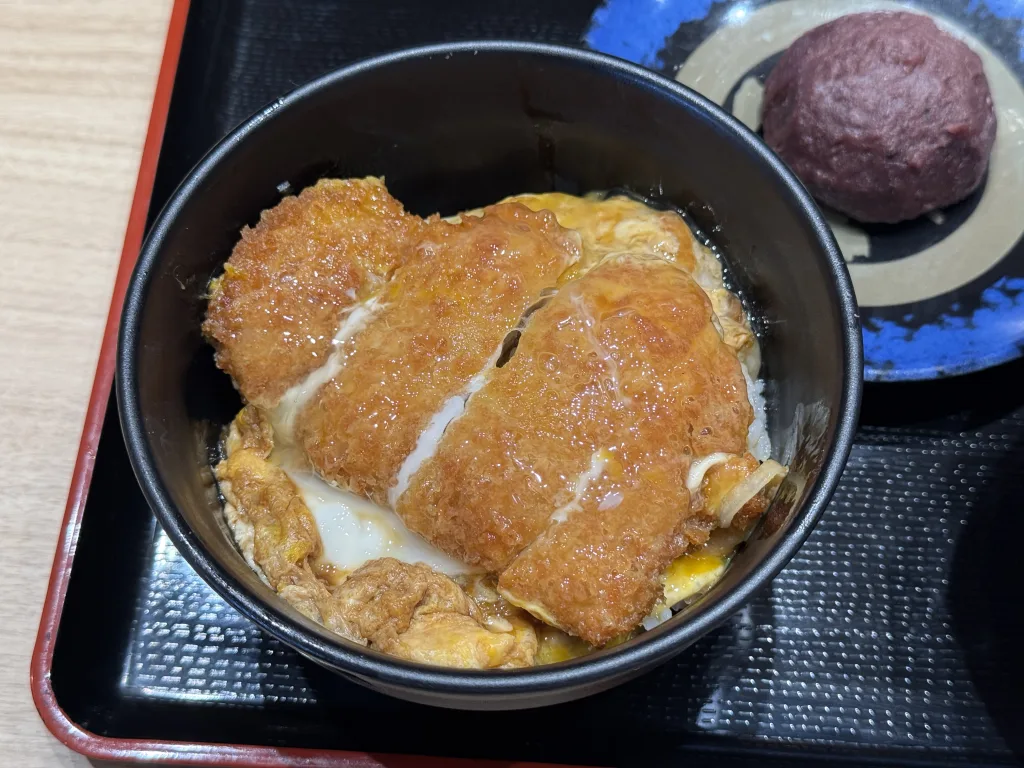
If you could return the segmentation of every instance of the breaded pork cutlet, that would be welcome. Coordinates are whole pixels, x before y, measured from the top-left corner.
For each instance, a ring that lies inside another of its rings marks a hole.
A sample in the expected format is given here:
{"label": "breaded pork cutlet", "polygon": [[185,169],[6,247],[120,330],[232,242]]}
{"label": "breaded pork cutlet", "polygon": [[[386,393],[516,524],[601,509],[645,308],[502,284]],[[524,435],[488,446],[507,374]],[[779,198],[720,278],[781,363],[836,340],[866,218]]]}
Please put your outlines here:
{"label": "breaded pork cutlet", "polygon": [[296,418],[296,437],[317,473],[330,482],[382,504],[389,504],[389,490],[399,482],[398,473],[421,439],[429,440],[431,420],[460,408],[476,376],[486,377],[507,334],[515,327],[523,314],[578,256],[577,236],[561,228],[549,212],[535,213],[516,203],[488,207],[482,217],[467,217],[458,225],[435,219],[428,223],[404,265],[398,268],[380,298],[381,308],[352,342],[352,349],[340,371],[318,391]]}
{"label": "breaded pork cutlet", "polygon": [[[692,460],[717,452],[744,454],[752,412],[739,362],[715,329],[709,298],[683,270],[657,258],[611,257],[567,286],[529,319],[514,356],[469,400],[465,414],[448,427],[435,455],[425,463],[396,508],[408,526],[451,555],[500,574],[499,586],[504,597],[553,625],[598,645],[638,625],[659,596],[661,574],[690,544],[687,525],[691,514],[687,478]],[[701,524],[692,537],[702,542],[708,531]]]}
{"label": "breaded pork cutlet", "polygon": [[209,305],[202,331],[215,348],[217,365],[231,375],[237,388],[249,403],[272,408],[284,392],[324,363],[344,312],[378,288],[425,226],[423,219],[406,213],[378,178],[340,180],[325,179],[265,211],[254,228],[244,228],[221,276],[211,283]]}

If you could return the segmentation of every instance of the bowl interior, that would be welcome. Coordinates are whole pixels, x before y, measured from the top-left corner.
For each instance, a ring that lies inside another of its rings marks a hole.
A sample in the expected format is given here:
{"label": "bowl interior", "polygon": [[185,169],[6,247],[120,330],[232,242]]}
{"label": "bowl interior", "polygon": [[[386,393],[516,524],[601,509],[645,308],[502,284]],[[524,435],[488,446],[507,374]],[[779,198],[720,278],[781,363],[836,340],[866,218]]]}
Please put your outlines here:
{"label": "bowl interior", "polygon": [[[195,568],[244,613],[316,659],[406,696],[410,689],[434,688],[419,698],[459,704],[467,697],[520,706],[579,694],[662,660],[723,619],[788,559],[819,515],[848,451],[859,393],[859,339],[851,290],[840,256],[806,195],[752,135],[690,93],[626,64],[586,53],[520,44],[480,44],[399,54],[335,73],[267,108],[228,137],[190,175],[159,218],[143,251],[124,309],[117,390],[128,444],[139,477],[163,525]],[[575,193],[622,188],[685,210],[720,249],[733,285],[745,299],[761,333],[772,455],[792,465],[779,499],[722,581],[704,599],[667,624],[619,648],[550,669],[482,676],[406,665],[341,641],[283,604],[245,565],[222,522],[208,459],[221,427],[233,417],[241,402],[199,334],[207,283],[221,268],[244,225],[255,224],[261,210],[324,176],[346,176],[383,175],[391,192],[413,212],[450,214],[520,192],[558,190]]]}

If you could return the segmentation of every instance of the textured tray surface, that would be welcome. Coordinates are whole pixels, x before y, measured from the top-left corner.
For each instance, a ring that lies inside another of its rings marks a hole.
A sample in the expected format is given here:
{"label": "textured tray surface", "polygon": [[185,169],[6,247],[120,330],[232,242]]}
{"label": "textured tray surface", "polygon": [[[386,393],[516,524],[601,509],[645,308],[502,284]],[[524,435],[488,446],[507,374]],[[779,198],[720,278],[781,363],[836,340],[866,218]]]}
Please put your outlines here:
{"label": "textured tray surface", "polygon": [[[831,507],[811,538],[774,583],[728,623],[674,662],[614,691],[540,712],[455,714],[391,700],[321,671],[241,618],[194,574],[155,524],[131,476],[113,409],[109,410],[53,663],[53,685],[62,706],[77,723],[103,735],[604,764],[672,763],[691,750],[713,750],[724,765],[778,751],[782,761],[835,749],[856,760],[937,764],[1013,764],[1024,719],[1016,694],[1024,690],[1024,673],[1012,649],[1023,627],[1017,608],[1022,581],[1011,547],[1024,533],[1018,514],[1024,487],[1024,415],[1016,387],[1024,369],[1018,364],[957,381],[867,389],[863,428]],[[509,37],[576,44],[594,7],[592,2],[450,2],[444,14],[416,2],[288,3],[272,0],[225,3],[194,0],[154,196],[154,210],[207,147],[249,113],[295,85],[349,60],[396,47],[454,38]]]}

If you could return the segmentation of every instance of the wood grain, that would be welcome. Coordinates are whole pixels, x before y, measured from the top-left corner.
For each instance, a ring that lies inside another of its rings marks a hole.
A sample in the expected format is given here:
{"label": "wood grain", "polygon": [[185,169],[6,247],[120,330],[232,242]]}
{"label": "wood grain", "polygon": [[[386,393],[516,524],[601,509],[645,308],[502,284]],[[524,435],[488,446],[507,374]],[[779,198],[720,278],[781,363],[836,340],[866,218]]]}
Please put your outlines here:
{"label": "wood grain", "polygon": [[59,2],[55,0],[0,1],[0,336],[0,600],[4,608],[4,636],[0,648],[0,754],[22,766],[87,766],[88,761],[64,748],[46,731],[32,705],[28,684],[29,661],[76,452],[130,203],[171,6],[171,0],[97,0]]}

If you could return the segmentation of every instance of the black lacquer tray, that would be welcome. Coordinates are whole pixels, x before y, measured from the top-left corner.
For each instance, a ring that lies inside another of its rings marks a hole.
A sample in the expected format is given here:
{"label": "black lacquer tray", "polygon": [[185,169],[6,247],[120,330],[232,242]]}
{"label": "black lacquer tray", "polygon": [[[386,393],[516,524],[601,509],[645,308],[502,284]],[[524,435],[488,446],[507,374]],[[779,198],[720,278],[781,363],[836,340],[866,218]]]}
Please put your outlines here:
{"label": "black lacquer tray", "polygon": [[318,74],[362,57],[409,45],[445,40],[502,37],[579,45],[595,5],[591,0],[420,3],[389,1],[178,0],[111,317],[33,664],[33,693],[47,725],[70,746],[96,757],[230,765],[439,765],[457,761],[544,762],[580,765],[785,765],[837,761],[854,765],[1014,765],[1024,754],[1024,665],[1021,659],[1024,520],[1024,364],[1015,363],[975,375],[937,382],[868,386],[859,438],[829,511],[803,548],[773,584],[732,620],[671,663],[620,688],[585,700],[542,710],[505,713],[462,713],[428,708],[384,697],[325,672],[259,631],[229,607],[191,571],[156,524],[132,475],[109,391],[117,308],[144,229],[183,175],[217,139],[254,110]]}

